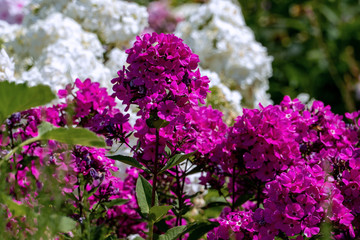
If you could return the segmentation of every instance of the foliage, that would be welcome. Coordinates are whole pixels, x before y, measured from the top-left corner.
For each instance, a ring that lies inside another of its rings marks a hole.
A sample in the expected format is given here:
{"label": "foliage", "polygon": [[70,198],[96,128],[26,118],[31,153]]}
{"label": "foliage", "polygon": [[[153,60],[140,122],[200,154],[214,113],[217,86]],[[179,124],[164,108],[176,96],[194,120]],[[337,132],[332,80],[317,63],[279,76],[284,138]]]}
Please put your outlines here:
{"label": "foliage", "polygon": [[341,113],[358,109],[360,105],[359,93],[359,43],[360,37],[359,33],[360,27],[359,20],[360,5],[355,1],[303,1],[263,0],[255,1],[239,0],[246,22],[254,32],[258,41],[267,47],[270,55],[274,56],[273,69],[273,76],[270,80],[270,92],[273,100],[278,104],[284,95],[289,95],[294,98],[300,93],[308,93],[312,97],[331,105],[334,112]]}

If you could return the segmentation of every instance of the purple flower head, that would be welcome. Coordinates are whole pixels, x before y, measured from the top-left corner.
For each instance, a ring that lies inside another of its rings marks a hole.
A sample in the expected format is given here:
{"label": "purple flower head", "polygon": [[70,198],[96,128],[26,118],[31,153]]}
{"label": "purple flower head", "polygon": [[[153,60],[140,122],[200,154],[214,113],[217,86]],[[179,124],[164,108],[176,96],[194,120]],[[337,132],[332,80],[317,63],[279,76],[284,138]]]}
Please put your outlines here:
{"label": "purple flower head", "polygon": [[203,104],[208,90],[209,78],[201,76],[199,71],[196,71],[199,60],[198,56],[192,53],[189,47],[183,43],[181,39],[172,34],[162,34],[152,33],[137,37],[133,47],[125,51],[128,55],[127,62],[130,65],[117,73],[119,77],[112,80],[114,84],[113,89],[116,97],[123,101],[125,105],[136,104],[140,108],[139,115],[146,116],[151,111],[159,113],[158,117],[162,118],[173,119],[177,114],[176,110],[169,112],[165,111],[171,107],[170,101],[174,102],[176,106],[184,111],[188,111],[191,106],[197,106],[199,101]]}

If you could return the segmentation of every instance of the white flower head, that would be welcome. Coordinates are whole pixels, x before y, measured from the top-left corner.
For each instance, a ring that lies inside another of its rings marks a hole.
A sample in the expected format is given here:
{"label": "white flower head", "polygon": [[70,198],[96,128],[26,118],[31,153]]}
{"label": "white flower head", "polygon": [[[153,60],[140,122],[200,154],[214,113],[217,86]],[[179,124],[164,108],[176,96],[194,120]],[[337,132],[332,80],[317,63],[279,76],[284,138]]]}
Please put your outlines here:
{"label": "white flower head", "polygon": [[[222,80],[230,80],[238,83],[241,95],[245,98],[248,94],[242,92],[248,92],[248,89],[260,83],[266,86],[261,89],[268,89],[268,79],[272,74],[271,62],[273,57],[268,56],[266,48],[256,41],[253,32],[246,25],[239,6],[235,4],[230,0],[210,0],[210,2],[199,6],[196,12],[194,12],[184,21],[179,24],[175,33],[180,37],[189,45],[193,52],[199,55],[201,66],[217,73],[221,76]],[[257,99],[260,98],[253,95],[250,97],[255,100],[251,102],[248,101],[246,107],[253,107],[257,106]],[[265,94],[268,103],[268,94]]]}
{"label": "white flower head", "polygon": [[22,78],[25,81],[29,82],[30,85],[35,85],[41,83],[51,86],[56,91],[65,87],[68,83],[72,83],[77,78],[84,79],[89,78],[100,83],[104,87],[111,88],[111,78],[109,69],[103,66],[103,65],[90,50],[85,49],[83,46],[73,39],[68,39],[64,40],[60,40],[55,43],[50,45],[46,48],[30,70],[23,73]]}
{"label": "white flower head", "polygon": [[11,41],[16,38],[16,36],[20,30],[21,29],[20,25],[16,24],[10,24],[7,22],[3,20],[0,20],[0,39],[5,42],[7,42]]}
{"label": "white flower head", "polygon": [[105,64],[106,67],[110,69],[112,77],[117,77],[117,72],[120,70],[127,64],[126,61],[128,55],[122,50],[118,48],[113,48],[108,54],[108,59],[106,63]]}
{"label": "white flower head", "polygon": [[24,29],[23,34],[19,35],[12,44],[15,52],[19,57],[26,56],[30,56],[35,59],[39,58],[43,53],[43,49],[59,40],[66,39],[71,39],[80,43],[86,48],[94,52],[96,56],[101,56],[104,50],[103,50],[100,42],[94,34],[83,31],[80,25],[72,19],[65,16],[60,13],[52,13],[47,18],[36,21],[35,23]]}
{"label": "white flower head", "polygon": [[100,38],[106,43],[116,44],[118,46],[127,46],[130,40],[131,40],[142,32],[148,24],[148,14],[146,8],[137,4],[124,1],[112,0],[83,0],[81,1],[73,1],[68,4],[64,10],[64,14],[74,19],[80,23],[85,30],[97,33]]}
{"label": "white flower head", "polygon": [[13,81],[14,79],[14,69],[15,67],[13,62],[11,58],[10,58],[5,50],[6,49],[1,49],[0,54],[0,81],[8,80],[9,81]]}

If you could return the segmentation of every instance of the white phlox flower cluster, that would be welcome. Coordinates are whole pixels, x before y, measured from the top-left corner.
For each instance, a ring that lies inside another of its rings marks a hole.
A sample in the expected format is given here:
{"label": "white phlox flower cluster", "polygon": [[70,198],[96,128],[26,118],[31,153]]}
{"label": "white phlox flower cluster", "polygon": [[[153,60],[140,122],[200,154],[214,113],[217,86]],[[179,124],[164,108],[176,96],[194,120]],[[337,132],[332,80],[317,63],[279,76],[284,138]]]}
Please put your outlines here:
{"label": "white phlox flower cluster", "polygon": [[83,80],[87,78],[99,80],[104,87],[111,88],[111,83],[109,80],[111,76],[109,68],[104,68],[103,64],[98,60],[90,50],[85,49],[80,45],[76,44],[72,39],[58,41],[44,49],[42,54],[36,62],[34,66],[28,71],[23,72],[21,79],[27,82],[31,85],[36,85],[36,79],[40,75],[43,82],[42,83],[53,87],[55,91],[62,89],[69,83],[69,79],[74,79],[79,78]]}
{"label": "white phlox flower cluster", "polygon": [[11,58],[10,58],[5,50],[6,49],[1,49],[0,52],[0,81],[6,81],[4,80],[13,81],[14,79],[14,69],[15,67],[13,62]]}
{"label": "white phlox flower cluster", "polygon": [[104,51],[102,46],[95,34],[84,31],[78,23],[72,19],[65,16],[60,13],[54,12],[44,19],[40,19],[30,26],[23,29],[21,35],[17,36],[16,40],[8,44],[12,47],[15,54],[20,57],[25,57],[30,56],[34,59],[38,58],[43,54],[43,50],[52,44],[54,44],[59,41],[71,39],[73,44],[83,46],[81,47],[92,51],[96,57],[101,57]]}
{"label": "white phlox flower cluster", "polygon": [[117,0],[103,0],[99,1],[93,0],[32,0],[28,7],[30,13],[26,15],[22,25],[14,29],[11,24],[0,20],[0,38],[3,42],[8,52],[15,59],[15,74],[18,82],[27,82],[31,85],[46,84],[52,87],[54,91],[63,88],[66,84],[71,83],[77,78],[83,79],[90,78],[107,88],[111,92],[111,80],[126,61],[126,56],[123,50],[115,46],[128,47],[135,36],[140,34],[147,25],[147,16],[146,8],[133,3]]}
{"label": "white phlox flower cluster", "polygon": [[[220,78],[217,73],[208,69],[202,69],[200,68],[201,73],[206,76],[210,79],[209,88],[217,87],[221,90],[224,96],[226,101],[230,103],[231,107],[232,108],[228,110],[233,110],[237,113],[241,113],[242,112],[242,108],[240,103],[242,99],[242,96],[240,92],[236,90],[231,90],[229,87],[222,83]],[[223,113],[227,109],[222,109]]]}
{"label": "white phlox flower cluster", "polygon": [[20,25],[16,24],[10,24],[7,22],[3,20],[0,20],[0,42],[9,42],[15,39],[17,34],[19,33],[21,29]]}
{"label": "white phlox flower cluster", "polygon": [[[127,65],[126,60],[128,55],[122,50],[118,48],[113,48],[107,55],[108,59],[105,64],[106,67],[110,69],[122,70],[124,68],[122,67]],[[117,71],[111,71],[112,77],[118,77],[117,72]]]}
{"label": "white phlox flower cluster", "polygon": [[242,96],[244,106],[249,107],[256,107],[260,101],[263,105],[267,105],[271,103],[270,97],[266,92],[268,89],[268,79],[272,74],[272,66],[271,68],[272,57],[267,55],[267,49],[256,41],[252,30],[246,26],[239,6],[235,4],[230,0],[210,0],[209,3],[198,6],[197,11],[187,16],[186,20],[180,23],[177,28],[175,34],[182,38],[200,58],[200,65],[204,68],[217,72],[223,81],[234,81],[239,85],[239,89]]}
{"label": "white phlox flower cluster", "polygon": [[[26,82],[30,85],[44,84],[48,85],[55,91],[65,87],[69,83],[73,83],[76,78],[83,80],[87,78],[100,83],[102,87],[107,87],[109,93],[112,93],[111,79],[117,75],[117,71],[126,63],[126,55],[123,49],[129,47],[135,36],[141,34],[147,23],[147,16],[146,8],[133,3],[122,1],[64,0],[32,0],[28,6],[29,12],[21,25],[13,24],[0,20],[0,46],[2,42],[5,48],[16,64],[15,68],[8,55],[1,52],[0,59],[1,66],[0,73],[0,80],[7,79],[15,81],[19,83]],[[130,111],[130,120],[133,124],[137,118],[134,111]],[[70,12],[76,9],[78,15]]]}
{"label": "white phlox flower cluster", "polygon": [[148,25],[148,14],[145,7],[141,7],[137,4],[118,0],[78,0],[76,1],[71,1],[64,10],[64,14],[74,19],[80,23],[85,30],[97,33],[101,40],[107,44],[114,44],[120,47],[125,46]]}
{"label": "white phlox flower cluster", "polygon": [[[46,18],[37,21],[28,27],[22,29],[22,33],[17,36],[14,41],[5,44],[13,51],[16,60],[19,76],[19,82],[27,82],[31,85],[44,84],[51,86],[56,91],[66,86],[77,78],[83,79],[90,78],[101,83],[105,87],[110,87],[110,70],[103,66],[102,57],[104,50],[100,42],[95,34],[84,31],[78,23],[71,19],[59,13],[54,12]],[[22,60],[27,58],[30,62]],[[30,64],[30,69],[27,69]]]}

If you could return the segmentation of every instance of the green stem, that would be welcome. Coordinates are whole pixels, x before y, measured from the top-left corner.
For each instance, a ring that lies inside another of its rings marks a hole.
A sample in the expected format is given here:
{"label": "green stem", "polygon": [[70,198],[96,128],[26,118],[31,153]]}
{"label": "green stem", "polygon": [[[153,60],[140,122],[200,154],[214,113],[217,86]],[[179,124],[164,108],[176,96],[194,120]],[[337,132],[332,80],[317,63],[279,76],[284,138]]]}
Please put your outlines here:
{"label": "green stem", "polygon": [[[159,138],[159,129],[156,129],[156,138],[155,155],[155,159],[153,176],[153,180],[152,197],[151,205],[152,207],[155,205],[156,199],[155,201],[156,195],[157,180],[158,170],[158,156]],[[153,240],[153,236],[154,226],[153,222],[149,221],[149,239],[152,240]]]}
{"label": "green stem", "polygon": [[235,166],[233,167],[232,180],[233,181],[232,188],[232,201],[231,210],[234,211],[235,207],[235,177],[236,179],[235,170]]}
{"label": "green stem", "polygon": [[153,229],[154,227],[153,222],[149,221],[149,239],[152,240],[153,240]]}
{"label": "green stem", "polygon": [[[37,141],[41,139],[39,135],[38,137],[31,138],[26,140],[16,147],[11,150],[5,157],[4,159],[6,160],[6,161],[10,159],[10,158],[18,149],[23,147],[27,145]],[[4,162],[0,162],[0,166],[2,163]]]}
{"label": "green stem", "polygon": [[158,155],[159,137],[159,131],[160,130],[156,129],[156,138],[155,155],[155,161],[154,165],[153,180],[152,197],[152,201],[151,206],[154,206],[155,204],[156,189],[157,185],[158,165]]}

